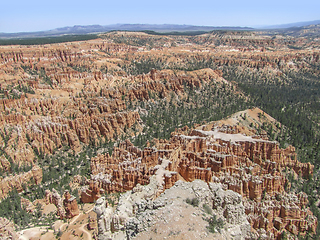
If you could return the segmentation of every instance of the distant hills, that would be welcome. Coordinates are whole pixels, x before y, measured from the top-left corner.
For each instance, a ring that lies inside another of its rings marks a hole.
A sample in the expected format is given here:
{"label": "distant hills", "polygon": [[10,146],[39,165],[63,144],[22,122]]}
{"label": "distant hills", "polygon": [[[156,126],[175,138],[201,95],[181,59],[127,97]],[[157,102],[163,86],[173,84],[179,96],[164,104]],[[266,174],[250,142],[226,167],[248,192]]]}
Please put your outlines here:
{"label": "distant hills", "polygon": [[292,28],[296,28],[303,27],[311,25],[315,25],[320,24],[320,20],[313,20],[315,21],[310,21],[300,22],[284,24],[276,25],[265,26],[259,27],[262,29],[275,29]]}
{"label": "distant hills", "polygon": [[[300,37],[319,38],[320,36],[320,21],[312,21],[313,24],[301,26],[297,27],[298,26],[293,26],[286,28],[278,28],[262,29],[258,30],[265,34],[272,35],[276,35],[280,34],[288,36],[296,37]],[[289,25],[284,25],[287,26]]]}
{"label": "distant hills", "polygon": [[90,34],[107,32],[115,30],[128,31],[142,31],[149,30],[159,32],[180,32],[201,31],[224,30],[253,30],[253,28],[243,27],[226,27],[204,26],[185,25],[169,24],[116,24],[112,25],[108,25],[104,26],[98,25],[93,25],[83,26],[77,25],[70,27],[64,27],[46,31],[32,32],[6,33],[0,33],[0,38],[28,38],[45,37],[49,37],[65,35],[71,35]]}
{"label": "distant hills", "polygon": [[46,31],[30,32],[6,33],[0,33],[0,39],[9,39],[49,37],[54,37],[66,35],[76,35],[91,34],[102,33],[116,30],[125,31],[152,31],[164,33],[175,32],[198,32],[202,31],[207,32],[215,30],[273,30],[282,31],[283,34],[289,30],[292,34],[292,31],[298,31],[307,27],[305,26],[320,24],[320,20],[314,20],[316,21],[301,22],[285,24],[268,26],[264,26],[257,28],[244,27],[236,26],[203,26],[187,25],[169,24],[122,24],[104,25],[106,26],[98,25],[90,25],[84,26],[78,25],[59,28],[54,29]]}

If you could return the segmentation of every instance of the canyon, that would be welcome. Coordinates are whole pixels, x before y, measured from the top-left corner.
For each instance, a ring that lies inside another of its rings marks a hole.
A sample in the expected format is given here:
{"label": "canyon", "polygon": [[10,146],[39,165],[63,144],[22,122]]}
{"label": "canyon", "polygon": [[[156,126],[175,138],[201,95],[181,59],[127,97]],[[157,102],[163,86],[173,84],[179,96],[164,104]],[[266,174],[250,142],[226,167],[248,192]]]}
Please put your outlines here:
{"label": "canyon", "polygon": [[[147,186],[153,184],[154,197],[148,196],[145,200],[156,198],[167,189],[172,188],[178,180],[192,182],[197,179],[210,183],[221,184],[222,189],[236,191],[243,199],[245,212],[253,233],[258,238],[258,232],[265,232],[271,240],[280,238],[283,230],[287,230],[293,234],[299,233],[303,236],[308,231],[315,232],[318,221],[307,207],[308,199],[304,192],[297,194],[287,192],[290,184],[286,178],[289,173],[299,176],[310,177],[313,173],[313,165],[297,161],[294,147],[289,146],[285,149],[279,148],[279,143],[261,138],[255,134],[255,130],[237,125],[229,125],[219,122],[215,122],[192,129],[178,129],[169,140],[156,140],[153,146],[141,150],[127,140],[114,149],[112,154],[99,155],[91,159],[91,167],[92,175],[89,186],[81,193],[81,199],[85,202],[97,200],[101,193],[124,192],[131,190],[138,185]],[[251,109],[241,112],[249,116],[263,112],[258,109]],[[237,123],[241,113],[237,113],[224,121]],[[210,203],[213,209],[217,208],[214,203]],[[254,121],[253,117],[245,121]],[[154,176],[156,183],[151,183]]]}
{"label": "canyon", "polygon": [[[262,86],[267,86],[266,95],[284,87],[293,87],[299,96],[299,87],[307,85],[312,101],[300,106],[290,94],[290,104],[272,107],[282,112],[291,111],[290,107],[298,106],[301,110],[314,109],[305,116],[316,124],[319,119],[316,102],[320,60],[319,39],[244,31],[216,31],[196,36],[152,35],[147,33],[114,31],[100,35],[94,40],[40,45],[0,46],[0,199],[5,200],[15,188],[21,196],[21,201],[28,205],[24,210],[35,216],[37,207],[43,212],[49,208],[56,221],[62,220],[77,226],[68,231],[66,226],[50,228],[63,239],[84,235],[86,239],[109,237],[113,238],[187,237],[190,231],[172,228],[171,233],[165,230],[173,224],[173,217],[177,224],[194,215],[201,224],[195,227],[189,222],[200,233],[193,238],[242,239],[281,239],[285,233],[292,239],[316,234],[318,223],[310,196],[297,187],[297,182],[302,185],[311,179],[318,179],[318,163],[300,160],[301,146],[292,146],[290,140],[298,137],[285,125],[257,107],[255,92]],[[225,224],[219,231],[210,232],[207,227],[214,215]],[[12,219],[3,218],[1,231],[12,235]],[[318,128],[314,125],[304,128],[316,139]],[[201,205],[195,206],[186,201],[191,197]],[[172,211],[180,212],[179,216],[172,215]],[[95,214],[90,210],[95,202]],[[37,226],[28,223],[24,228]],[[180,192],[180,199],[174,192]],[[90,206],[86,211],[83,206]]]}

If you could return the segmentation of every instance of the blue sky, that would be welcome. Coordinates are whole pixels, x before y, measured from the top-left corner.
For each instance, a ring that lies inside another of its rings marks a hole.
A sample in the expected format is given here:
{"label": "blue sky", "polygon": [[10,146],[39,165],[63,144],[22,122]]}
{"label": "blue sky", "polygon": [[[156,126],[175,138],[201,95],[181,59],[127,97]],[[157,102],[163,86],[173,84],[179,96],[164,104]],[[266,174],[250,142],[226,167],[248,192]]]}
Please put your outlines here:
{"label": "blue sky", "polygon": [[199,0],[195,1],[181,0],[176,1],[172,0],[153,1],[151,0],[112,0],[114,1],[102,0],[57,0],[53,1],[49,0],[2,0],[0,3],[0,32],[22,32],[48,30],[60,27],[78,25],[87,25],[96,24],[105,25],[119,23],[182,24],[216,26],[251,26],[280,24],[304,21],[320,20],[320,0],[306,0],[302,1],[290,0],[279,1],[274,0],[264,1],[242,0],[223,0],[215,1]]}

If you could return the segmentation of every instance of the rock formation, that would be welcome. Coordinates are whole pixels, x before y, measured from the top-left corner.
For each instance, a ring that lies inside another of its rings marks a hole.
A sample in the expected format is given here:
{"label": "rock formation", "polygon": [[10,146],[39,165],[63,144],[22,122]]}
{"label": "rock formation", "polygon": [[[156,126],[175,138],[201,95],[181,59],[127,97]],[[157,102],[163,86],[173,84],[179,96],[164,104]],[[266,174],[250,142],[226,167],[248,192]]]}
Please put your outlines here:
{"label": "rock formation", "polygon": [[59,193],[53,188],[52,191],[48,190],[45,191],[45,203],[48,204],[54,204],[57,208],[57,215],[61,218],[59,219],[68,218],[72,218],[80,213],[79,212],[77,201],[76,198],[69,193],[70,192],[66,190],[64,194],[64,198],[63,201]]}
{"label": "rock formation", "polygon": [[40,184],[42,180],[42,170],[39,166],[35,165],[34,165],[32,169],[30,171],[16,175],[5,177],[4,178],[0,177],[0,199],[5,198],[10,191],[16,188],[18,192],[20,192],[24,190],[24,185],[26,186],[28,185],[30,180],[34,180],[35,184]]}
{"label": "rock formation", "polygon": [[101,193],[105,192],[104,191],[103,189],[99,188],[98,183],[91,180],[88,187],[86,187],[82,190],[81,195],[81,199],[82,203],[91,203],[95,201],[99,198],[101,197]]}
{"label": "rock formation", "polygon": [[[256,32],[228,32],[224,34],[215,32],[194,36],[159,36],[143,33],[113,32],[102,35],[100,39],[80,42],[25,46],[0,46],[0,149],[0,169],[3,174],[0,180],[0,199],[5,197],[12,188],[22,191],[24,185],[33,178],[36,184],[41,183],[42,173],[40,168],[34,167],[31,171],[12,176],[11,164],[36,166],[38,158],[64,147],[79,153],[84,146],[101,144],[127,136],[134,137],[143,131],[144,124],[139,113],[148,114],[147,110],[128,108],[132,102],[141,101],[152,104],[159,99],[166,101],[172,95],[178,97],[186,94],[186,89],[202,90],[211,83],[218,83],[222,87],[228,86],[237,95],[244,95],[237,87],[223,78],[229,74],[237,77],[246,76],[251,79],[259,75],[271,82],[281,81],[280,76],[297,72],[319,75],[319,69],[309,67],[320,65],[319,40],[310,38],[278,35],[271,36]],[[93,176],[81,193],[81,201],[93,202],[105,193],[130,191],[138,186],[151,184],[151,178],[155,177],[157,186],[155,197],[174,186],[180,178],[190,182],[196,179],[220,184],[224,190],[229,189],[241,195],[254,237],[258,236],[278,238],[282,231],[304,234],[309,231],[313,232],[318,223],[307,207],[307,201],[303,193],[287,194],[283,191],[290,187],[287,177],[288,173],[308,178],[313,172],[313,164],[298,162],[294,147],[280,148],[278,143],[267,140],[265,132],[256,137],[257,132],[252,129],[246,129],[229,119],[222,124],[211,123],[192,129],[177,129],[169,140],[155,140],[153,145],[140,150],[128,141],[117,146],[111,155],[101,154],[91,159],[91,171]],[[72,216],[77,212],[73,198],[66,193],[65,206],[57,191],[45,195],[47,202],[57,205],[59,217]],[[114,218],[113,228],[123,227],[120,219]]]}
{"label": "rock formation", "polygon": [[[94,209],[97,214],[99,234],[99,239],[114,238],[124,239],[139,238],[148,238],[155,236],[164,238],[177,231],[177,238],[187,236],[197,239],[209,239],[221,237],[225,239],[231,238],[236,239],[243,239],[250,236],[250,225],[246,218],[245,211],[242,201],[242,197],[238,194],[229,190],[222,190],[221,184],[213,183],[208,184],[200,180],[196,180],[190,183],[178,181],[171,188],[166,190],[158,198],[154,199],[158,192],[155,175],[153,176],[150,184],[144,186],[138,185],[130,191],[123,194],[115,211],[106,205],[105,197],[99,198]],[[219,233],[214,234],[208,233],[206,228],[208,225],[203,216],[209,218],[211,215],[205,213],[201,206],[205,205],[212,210],[212,214],[219,218],[224,222],[224,226]],[[196,198],[199,202],[199,206],[192,206],[185,202],[189,198]],[[192,232],[185,226],[194,226]],[[195,222],[199,223],[194,227]]]}
{"label": "rock formation", "polygon": [[75,197],[70,195],[69,191],[65,191],[64,196],[63,205],[66,212],[66,218],[71,218],[79,214],[79,211],[77,201]]}
{"label": "rock formation", "polygon": [[253,232],[258,236],[264,231],[272,238],[278,238],[284,229],[295,235],[298,230],[301,235],[305,235],[308,231],[315,232],[317,220],[307,207],[307,199],[303,193],[289,195],[285,193],[285,186],[289,184],[285,174],[286,169],[291,169],[294,173],[307,177],[313,174],[313,164],[299,162],[296,157],[295,148],[289,145],[286,149],[280,149],[278,142],[265,140],[266,137],[260,138],[252,133],[250,137],[239,132],[243,131],[250,132],[248,129],[216,123],[192,129],[181,129],[173,133],[170,141],[155,141],[155,145],[141,150],[127,140],[114,149],[111,157],[107,154],[91,158],[92,179],[89,190],[85,190],[82,194],[85,203],[90,197],[86,196],[92,192],[91,200],[96,197],[101,188],[108,193],[128,191],[138,185],[150,184],[150,179],[154,177],[158,180],[157,192],[153,194],[157,196],[166,189],[171,188],[180,177],[189,182],[199,179],[209,183],[214,182],[222,184],[224,189],[229,189],[239,194],[245,199],[246,213]]}
{"label": "rock formation", "polygon": [[4,240],[18,240],[19,238],[17,233],[15,232],[14,228],[14,224],[12,222],[5,218],[0,217],[0,238]]}
{"label": "rock formation", "polygon": [[[126,103],[134,100],[147,101],[154,95],[164,98],[170,93],[180,94],[184,92],[185,86],[199,88],[207,84],[211,81],[221,81],[221,76],[211,69],[204,69],[186,73],[182,71],[176,72],[169,70],[158,71],[154,69],[147,74],[132,76],[114,76],[104,75],[98,70],[94,74],[80,73],[74,70],[71,63],[59,70],[44,66],[46,63],[37,62],[26,66],[21,63],[21,58],[30,58],[31,62],[38,53],[21,53],[14,55],[2,53],[2,59],[5,66],[17,65],[21,70],[40,72],[45,79],[49,78],[58,84],[52,83],[47,92],[50,97],[43,98],[41,79],[35,79],[36,85],[32,84],[35,94],[26,94],[22,92],[17,99],[9,98],[0,100],[0,108],[2,112],[0,116],[0,125],[4,126],[4,130],[0,130],[0,135],[7,135],[5,151],[15,162],[34,161],[34,152],[39,155],[52,153],[63,146],[68,146],[76,152],[80,152],[82,144],[89,144],[98,145],[101,141],[110,140],[119,136],[132,127],[140,124],[140,117],[137,111],[127,110]],[[82,58],[75,53],[70,52],[58,50],[59,53],[40,53],[58,61],[66,58],[66,61],[77,61]],[[26,87],[20,80],[16,83],[19,89]],[[72,57],[57,57],[64,56],[71,53]],[[62,73],[53,73],[56,71],[62,71]],[[24,56],[18,58],[14,56]],[[12,148],[13,144],[17,146]]]}

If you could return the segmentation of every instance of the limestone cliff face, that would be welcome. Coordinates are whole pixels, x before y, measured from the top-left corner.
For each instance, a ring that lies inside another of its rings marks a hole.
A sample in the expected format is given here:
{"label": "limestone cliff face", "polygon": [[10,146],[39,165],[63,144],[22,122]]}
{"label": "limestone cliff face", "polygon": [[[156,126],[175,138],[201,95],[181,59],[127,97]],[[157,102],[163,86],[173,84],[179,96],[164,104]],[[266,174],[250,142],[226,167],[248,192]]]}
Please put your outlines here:
{"label": "limestone cliff face", "polygon": [[155,146],[140,150],[127,140],[114,149],[112,156],[107,155],[99,155],[91,159],[91,170],[93,174],[89,189],[83,191],[82,196],[84,202],[97,198],[97,193],[104,189],[107,193],[128,191],[132,189],[138,184],[145,185],[150,183],[150,179],[155,176],[159,183],[157,196],[166,189],[171,188],[180,177],[190,182],[198,179],[208,182],[220,183],[225,189],[229,189],[239,194],[245,199],[246,213],[253,232],[257,237],[264,232],[271,238],[278,238],[284,229],[295,235],[297,231],[304,236],[308,231],[315,232],[317,220],[306,206],[307,200],[305,193],[293,194],[286,194],[285,185],[289,185],[285,173],[285,169],[291,169],[294,173],[307,177],[313,174],[313,164],[299,162],[296,158],[295,147],[289,146],[285,149],[279,148],[279,143],[254,136],[248,136],[241,134],[237,126],[230,126],[215,124],[211,124],[211,129],[206,126],[200,126],[196,129],[186,129],[173,133],[170,141],[162,140],[155,141]]}
{"label": "limestone cliff face", "polygon": [[4,178],[0,178],[0,199],[1,199],[5,198],[10,191],[16,188],[18,192],[24,191],[23,187],[24,185],[28,185],[29,181],[33,179],[36,184],[40,184],[42,180],[42,169],[39,167],[35,165],[30,171],[16,175],[9,176]]}

